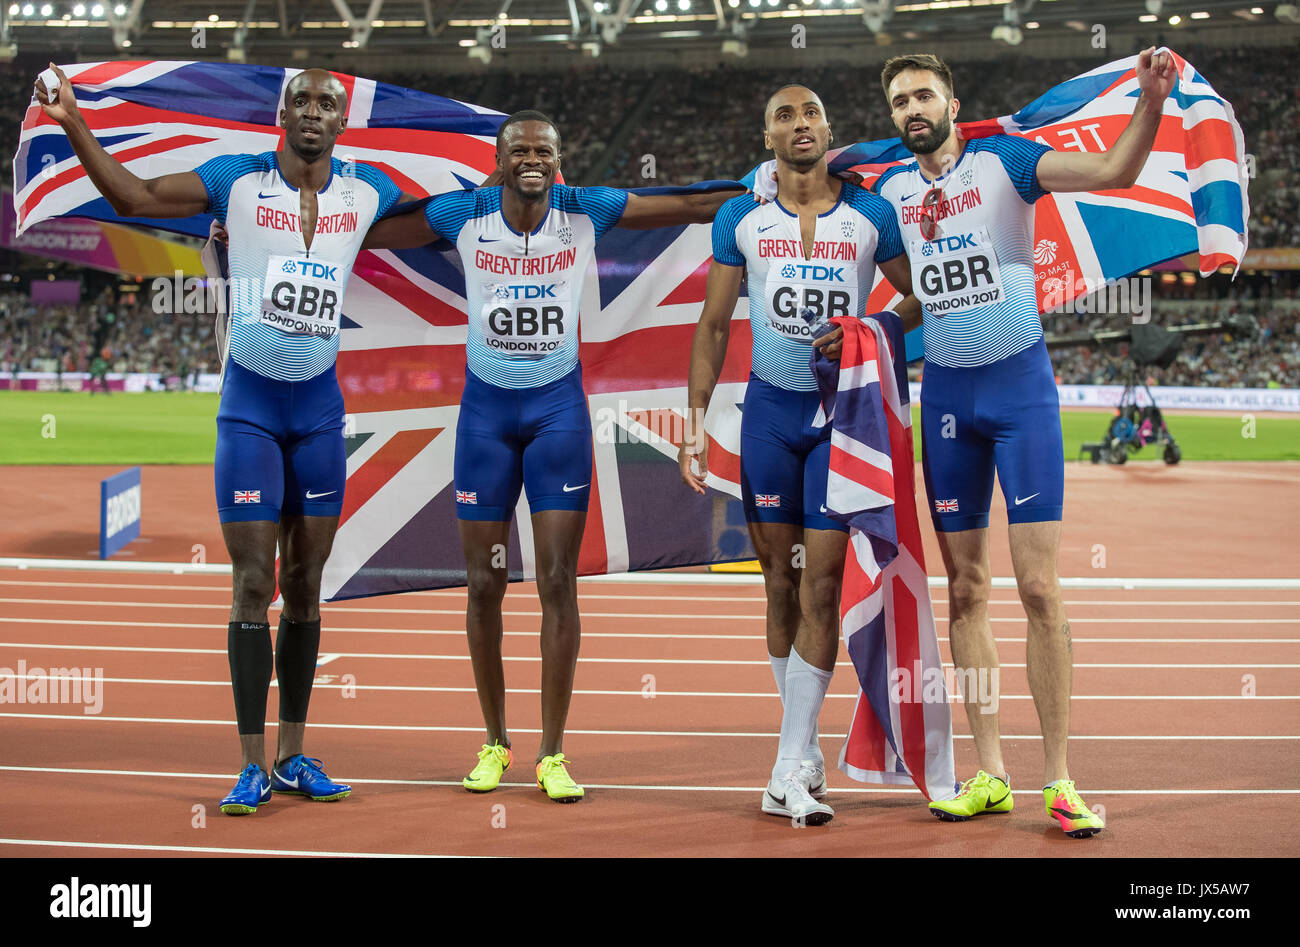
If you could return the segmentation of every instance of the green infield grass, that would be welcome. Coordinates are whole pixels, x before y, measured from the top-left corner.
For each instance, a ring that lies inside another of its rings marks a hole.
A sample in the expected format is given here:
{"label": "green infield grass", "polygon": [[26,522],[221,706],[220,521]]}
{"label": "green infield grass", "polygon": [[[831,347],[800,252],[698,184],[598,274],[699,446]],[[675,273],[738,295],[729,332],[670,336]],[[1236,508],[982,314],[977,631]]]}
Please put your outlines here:
{"label": "green infield grass", "polygon": [[[117,393],[107,396],[78,392],[0,392],[0,464],[211,464],[214,452],[218,395],[182,392],[162,393]],[[1300,419],[1255,413],[1253,427],[1239,414],[1167,417],[1167,423],[1186,460],[1300,460]],[[1076,459],[1081,443],[1101,440],[1108,423],[1108,413],[1095,411],[1064,411],[1062,415],[1066,459]],[[1130,461],[1161,461],[1161,449],[1147,448],[1130,457]],[[919,432],[919,417],[914,408],[913,423]]]}

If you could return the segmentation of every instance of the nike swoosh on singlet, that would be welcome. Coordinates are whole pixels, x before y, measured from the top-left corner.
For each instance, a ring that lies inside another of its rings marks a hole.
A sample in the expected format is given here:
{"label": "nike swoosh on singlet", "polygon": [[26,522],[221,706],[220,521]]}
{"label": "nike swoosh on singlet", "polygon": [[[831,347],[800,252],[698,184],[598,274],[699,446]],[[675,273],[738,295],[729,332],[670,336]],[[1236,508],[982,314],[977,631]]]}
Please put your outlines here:
{"label": "nike swoosh on singlet", "polygon": [[900,203],[906,202],[921,192],[913,192],[915,193],[900,198]]}
{"label": "nike swoosh on singlet", "polygon": [[478,238],[478,242],[482,243],[491,242],[496,242],[503,238],[495,238],[487,239],[480,235]]}
{"label": "nike swoosh on singlet", "polygon": [[267,199],[276,197],[280,196],[277,192],[269,195],[263,193],[259,191],[258,194],[258,199]]}
{"label": "nike swoosh on singlet", "polygon": [[757,229],[757,233],[761,233],[778,225],[778,224],[774,223],[765,227],[761,227]]}
{"label": "nike swoosh on singlet", "polygon": [[1041,491],[1022,499],[1016,496],[1015,501],[1015,505],[1019,506],[1023,503],[1028,501],[1039,495]]}
{"label": "nike swoosh on singlet", "polygon": [[332,490],[322,493],[314,494],[310,491],[306,491],[306,499],[310,500],[330,495],[338,490]]}

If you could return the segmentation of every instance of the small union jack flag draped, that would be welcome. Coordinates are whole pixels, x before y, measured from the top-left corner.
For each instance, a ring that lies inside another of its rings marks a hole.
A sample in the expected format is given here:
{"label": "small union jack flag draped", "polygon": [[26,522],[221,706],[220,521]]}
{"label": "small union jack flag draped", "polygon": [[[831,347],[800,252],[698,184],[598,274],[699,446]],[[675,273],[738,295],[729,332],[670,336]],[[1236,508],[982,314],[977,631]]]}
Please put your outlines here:
{"label": "small union jack flag draped", "polygon": [[915,503],[915,468],[902,322],[893,312],[883,312],[862,321],[840,317],[831,320],[846,330],[839,363],[818,356],[814,365],[824,408],[816,423],[828,420],[833,426],[826,507],[830,516],[851,527],[841,600],[842,633],[861,686],[839,768],[857,780],[890,784],[914,783],[930,799],[947,799],[956,795],[951,718]]}

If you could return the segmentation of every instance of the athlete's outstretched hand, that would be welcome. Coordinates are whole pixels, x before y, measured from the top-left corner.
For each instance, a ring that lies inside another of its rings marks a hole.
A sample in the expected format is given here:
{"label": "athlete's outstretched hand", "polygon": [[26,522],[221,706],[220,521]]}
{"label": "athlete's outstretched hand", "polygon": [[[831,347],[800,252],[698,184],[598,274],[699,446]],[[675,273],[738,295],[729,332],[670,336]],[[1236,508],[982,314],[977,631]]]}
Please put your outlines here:
{"label": "athlete's outstretched hand", "polygon": [[833,331],[828,333],[813,341],[813,347],[821,351],[823,355],[829,359],[838,360],[841,355],[844,332],[842,327],[836,326]]}
{"label": "athlete's outstretched hand", "polygon": [[43,81],[38,77],[34,85],[34,97],[48,117],[62,124],[78,114],[79,110],[71,84],[62,70],[51,62],[48,67],[58,79],[59,85],[56,94],[51,98]]}
{"label": "athlete's outstretched hand", "polygon": [[[702,424],[688,424],[683,444],[679,450],[679,468],[682,480],[696,492],[702,495],[706,494],[705,480],[708,473],[708,450],[707,435]],[[692,458],[697,461],[698,473],[692,470]]]}
{"label": "athlete's outstretched hand", "polygon": [[1141,92],[1155,103],[1162,103],[1171,93],[1178,79],[1178,72],[1172,53],[1165,47],[1150,47],[1139,54],[1136,72]]}

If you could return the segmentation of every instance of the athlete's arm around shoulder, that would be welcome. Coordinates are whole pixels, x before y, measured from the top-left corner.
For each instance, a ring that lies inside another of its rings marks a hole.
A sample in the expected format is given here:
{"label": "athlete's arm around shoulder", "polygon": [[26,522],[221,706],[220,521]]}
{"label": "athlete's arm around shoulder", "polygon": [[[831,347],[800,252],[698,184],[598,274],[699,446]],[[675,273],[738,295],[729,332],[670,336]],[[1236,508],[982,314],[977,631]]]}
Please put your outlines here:
{"label": "athlete's arm around shoulder", "polygon": [[673,195],[640,195],[628,192],[626,206],[616,226],[626,229],[648,229],[697,223],[708,223],[712,221],[720,208],[726,201],[746,192],[744,188],[729,188],[720,190],[693,192]]}
{"label": "athlete's arm around shoulder", "polygon": [[59,123],[92,182],[120,217],[179,218],[202,213],[208,209],[209,197],[207,189],[199,175],[192,171],[166,175],[156,178],[142,179],[127,169],[100,145],[79,110],[70,82],[62,71],[51,63],[51,68],[59,79],[59,88],[52,102],[40,80],[36,83],[35,97],[47,116]]}
{"label": "athlete's arm around shoulder", "polygon": [[[418,247],[439,240],[445,235],[454,242],[474,207],[474,191],[453,191],[432,198],[421,206],[378,220],[370,227],[362,243],[362,249],[402,249]],[[403,204],[419,199],[403,194],[399,203]]]}
{"label": "athlete's arm around shoulder", "polygon": [[1037,180],[1042,189],[1049,192],[1069,192],[1131,187],[1135,182],[1150,152],[1159,124],[1164,102],[1177,82],[1177,67],[1170,53],[1150,48],[1139,54],[1136,72],[1141,92],[1129,124],[1111,149],[1098,153],[1050,151],[1042,155],[1037,165]]}

